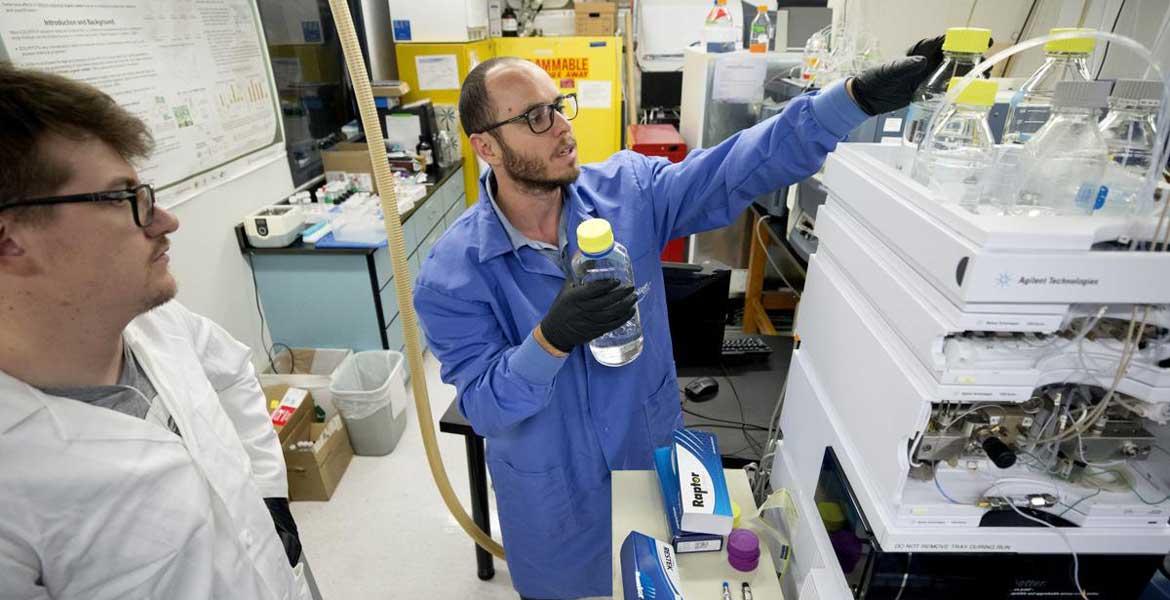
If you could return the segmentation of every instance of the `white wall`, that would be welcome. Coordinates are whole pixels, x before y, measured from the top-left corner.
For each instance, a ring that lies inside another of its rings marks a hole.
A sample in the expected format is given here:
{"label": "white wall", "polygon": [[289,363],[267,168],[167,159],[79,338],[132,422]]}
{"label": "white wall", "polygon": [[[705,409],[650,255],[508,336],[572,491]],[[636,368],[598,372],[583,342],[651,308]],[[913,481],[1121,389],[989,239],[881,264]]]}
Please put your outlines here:
{"label": "white wall", "polygon": [[212,189],[176,207],[173,211],[180,220],[180,228],[172,237],[171,268],[179,284],[179,300],[192,310],[217,322],[238,339],[254,350],[253,361],[258,367],[265,362],[260,326],[251,274],[246,258],[240,253],[233,229],[244,216],[264,206],[278,202],[294,190],[287,160],[282,158],[238,179]]}

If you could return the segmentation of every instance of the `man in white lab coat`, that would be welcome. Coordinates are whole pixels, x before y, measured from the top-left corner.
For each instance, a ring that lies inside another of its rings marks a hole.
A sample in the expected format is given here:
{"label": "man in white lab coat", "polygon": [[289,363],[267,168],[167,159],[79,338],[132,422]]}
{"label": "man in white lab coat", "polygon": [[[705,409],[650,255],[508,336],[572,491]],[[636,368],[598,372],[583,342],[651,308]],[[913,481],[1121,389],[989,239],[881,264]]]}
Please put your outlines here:
{"label": "man in white lab coat", "polygon": [[300,546],[288,504],[284,462],[247,349],[215,324],[173,301],[177,285],[168,268],[168,235],[179,227],[175,216],[154,204],[154,189],[140,181],[129,161],[144,157],[153,143],[145,125],[98,90],[62,77],[0,65],[0,597],[22,599],[191,598],[301,599],[309,597],[298,564]]}

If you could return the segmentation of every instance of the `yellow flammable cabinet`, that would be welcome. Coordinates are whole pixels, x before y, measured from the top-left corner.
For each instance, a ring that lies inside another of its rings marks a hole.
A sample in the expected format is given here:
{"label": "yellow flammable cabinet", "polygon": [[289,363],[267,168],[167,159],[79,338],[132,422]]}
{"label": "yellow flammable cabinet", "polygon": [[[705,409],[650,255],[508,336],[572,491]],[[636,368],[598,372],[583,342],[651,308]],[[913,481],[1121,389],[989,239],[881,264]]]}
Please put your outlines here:
{"label": "yellow flammable cabinet", "polygon": [[[474,65],[494,56],[515,56],[531,60],[548,72],[562,93],[577,93],[580,111],[572,124],[578,144],[578,154],[581,164],[604,161],[620,150],[621,112],[621,40],[617,37],[539,37],[535,38],[497,38],[476,42],[441,44],[400,43],[396,46],[399,76],[410,85],[411,91],[402,101],[406,103],[431,97],[441,122],[448,106],[457,110],[459,90],[433,87],[451,85],[450,70],[456,65],[460,84]],[[478,199],[479,165],[470,144],[460,128],[468,204]]]}
{"label": "yellow flammable cabinet", "polygon": [[397,66],[400,79],[409,84],[410,92],[402,98],[403,105],[426,98],[432,99],[439,126],[445,129],[455,138],[460,140],[464,167],[463,172],[467,201],[470,206],[477,200],[479,171],[476,155],[458,122],[458,103],[461,85],[470,70],[480,63],[494,56],[493,40],[482,40],[473,42],[451,43],[396,43]]}

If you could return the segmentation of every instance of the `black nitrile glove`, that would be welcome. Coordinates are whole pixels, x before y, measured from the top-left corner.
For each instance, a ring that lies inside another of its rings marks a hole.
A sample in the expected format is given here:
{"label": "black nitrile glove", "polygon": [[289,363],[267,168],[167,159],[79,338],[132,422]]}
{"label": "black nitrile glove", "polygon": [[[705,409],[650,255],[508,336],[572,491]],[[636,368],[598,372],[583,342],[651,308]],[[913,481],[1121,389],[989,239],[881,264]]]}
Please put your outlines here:
{"label": "black nitrile glove", "polygon": [[942,47],[945,41],[945,35],[920,40],[910,47],[906,52],[906,56],[921,56],[927,59],[929,63],[929,71],[932,72],[941,64],[944,58]]}
{"label": "black nitrile glove", "polygon": [[909,104],[914,93],[921,83],[929,77],[933,69],[929,60],[922,56],[912,56],[894,60],[865,70],[852,79],[852,97],[861,109],[870,116],[878,115],[905,107]]}
{"label": "black nitrile glove", "polygon": [[[907,56],[922,56],[927,58],[930,63],[930,72],[936,70],[942,62],[944,58],[942,47],[945,41],[945,35],[920,40],[908,49],[906,53]],[[986,78],[990,78],[990,69],[982,74]],[[994,39],[989,38],[988,49],[994,44]],[[965,73],[956,73],[956,76],[961,76]]]}
{"label": "black nitrile glove", "polygon": [[636,294],[632,286],[620,285],[618,281],[606,279],[577,285],[567,280],[540,325],[543,336],[553,347],[565,353],[621,326],[635,316]]}
{"label": "black nitrile glove", "polygon": [[296,524],[291,512],[288,499],[284,498],[263,498],[267,506],[274,523],[277,534],[282,543],[291,567],[295,567],[301,559],[302,549]]}

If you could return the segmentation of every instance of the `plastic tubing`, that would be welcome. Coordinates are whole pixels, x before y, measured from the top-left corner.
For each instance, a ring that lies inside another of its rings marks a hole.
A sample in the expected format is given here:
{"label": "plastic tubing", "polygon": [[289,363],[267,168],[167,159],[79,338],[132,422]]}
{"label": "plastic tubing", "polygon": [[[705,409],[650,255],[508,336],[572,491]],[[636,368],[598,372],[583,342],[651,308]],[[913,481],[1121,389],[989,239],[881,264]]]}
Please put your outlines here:
{"label": "plastic tubing", "polygon": [[367,138],[367,145],[382,206],[400,315],[403,320],[407,357],[418,420],[429,466],[435,483],[448,509],[462,528],[481,547],[500,559],[505,559],[504,548],[477,526],[462,506],[451,485],[438,448],[430,405],[411,287],[401,220],[398,210],[396,181],[390,169],[368,75],[347,2],[343,0],[329,0],[334,20],[345,56],[347,67],[357,98],[361,119]]}

